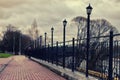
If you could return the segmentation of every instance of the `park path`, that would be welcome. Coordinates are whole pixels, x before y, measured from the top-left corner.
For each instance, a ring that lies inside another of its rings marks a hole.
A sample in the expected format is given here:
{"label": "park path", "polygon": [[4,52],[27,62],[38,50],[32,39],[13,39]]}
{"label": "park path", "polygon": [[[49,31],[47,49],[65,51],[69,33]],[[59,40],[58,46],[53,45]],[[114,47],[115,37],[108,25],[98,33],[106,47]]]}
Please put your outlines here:
{"label": "park path", "polygon": [[8,65],[0,74],[0,80],[66,80],[53,72],[37,63],[30,60],[24,56],[14,56],[13,55],[12,60]]}
{"label": "park path", "polygon": [[8,63],[12,58],[13,57],[8,57],[10,58],[0,58],[0,68]]}

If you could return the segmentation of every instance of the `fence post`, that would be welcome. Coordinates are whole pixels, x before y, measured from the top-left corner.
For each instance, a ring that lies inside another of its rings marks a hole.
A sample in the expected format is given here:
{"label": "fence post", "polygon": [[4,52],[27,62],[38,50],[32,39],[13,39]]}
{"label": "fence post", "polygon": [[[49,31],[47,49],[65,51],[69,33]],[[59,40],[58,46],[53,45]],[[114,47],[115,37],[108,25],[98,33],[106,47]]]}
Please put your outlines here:
{"label": "fence post", "polygon": [[48,55],[48,64],[49,62],[50,56],[49,47],[49,43],[48,46],[48,51],[47,49]]}
{"label": "fence post", "polygon": [[113,70],[112,71],[113,67],[113,31],[111,29],[110,34],[109,47],[109,65],[108,76],[108,80],[112,80],[112,76]]}
{"label": "fence post", "polygon": [[44,59],[46,62],[46,41],[47,33],[45,31],[44,35],[45,33],[45,48],[44,51],[45,49],[44,55]]}
{"label": "fence post", "polygon": [[56,43],[56,64],[58,67],[58,40]]}
{"label": "fence post", "polygon": [[72,52],[73,50],[72,55],[72,72],[74,72],[74,53],[75,49],[74,51],[75,47],[75,39],[73,37],[72,44],[73,48]]}
{"label": "fence post", "polygon": [[52,64],[53,64],[54,56],[53,46],[51,46],[51,53],[52,57],[51,55]]}

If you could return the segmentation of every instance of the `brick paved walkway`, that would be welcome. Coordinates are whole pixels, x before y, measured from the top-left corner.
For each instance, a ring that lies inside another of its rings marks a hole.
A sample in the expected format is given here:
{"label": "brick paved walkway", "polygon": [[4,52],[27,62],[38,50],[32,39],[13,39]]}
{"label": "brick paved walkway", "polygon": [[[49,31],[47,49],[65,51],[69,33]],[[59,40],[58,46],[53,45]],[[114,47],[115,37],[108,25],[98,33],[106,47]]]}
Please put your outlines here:
{"label": "brick paved walkway", "polygon": [[0,75],[0,80],[65,80],[65,79],[59,76],[46,68],[30,60],[23,56],[14,56],[13,59],[8,65],[5,69]]}
{"label": "brick paved walkway", "polygon": [[0,68],[4,65],[8,63],[11,59],[11,57],[9,58],[0,58]]}

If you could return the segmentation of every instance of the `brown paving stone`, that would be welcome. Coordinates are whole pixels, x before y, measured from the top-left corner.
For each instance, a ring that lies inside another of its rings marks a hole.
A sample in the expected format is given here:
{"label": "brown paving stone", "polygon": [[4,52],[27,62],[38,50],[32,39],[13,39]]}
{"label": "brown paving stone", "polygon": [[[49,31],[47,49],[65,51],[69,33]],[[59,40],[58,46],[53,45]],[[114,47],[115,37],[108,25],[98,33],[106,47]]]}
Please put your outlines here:
{"label": "brown paving stone", "polygon": [[13,57],[8,57],[10,58],[0,58],[0,68],[4,65],[8,63],[12,58]]}
{"label": "brown paving stone", "polygon": [[0,80],[65,80],[65,79],[59,76],[48,69],[32,61],[28,59],[23,56],[14,56],[13,59],[13,61],[9,63],[9,64],[6,68],[0,75]]}

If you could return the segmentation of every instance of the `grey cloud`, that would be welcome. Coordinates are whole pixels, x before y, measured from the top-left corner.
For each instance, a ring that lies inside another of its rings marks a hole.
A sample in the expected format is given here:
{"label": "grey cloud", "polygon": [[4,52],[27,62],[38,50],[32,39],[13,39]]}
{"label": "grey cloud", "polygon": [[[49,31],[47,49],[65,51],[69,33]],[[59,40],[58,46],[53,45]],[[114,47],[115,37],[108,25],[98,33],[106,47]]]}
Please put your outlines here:
{"label": "grey cloud", "polygon": [[[120,2],[120,0],[115,0],[116,2]],[[114,1],[114,0],[113,0]]]}
{"label": "grey cloud", "polygon": [[[38,23],[38,27],[43,31],[41,31],[42,33],[46,31],[48,31],[50,34],[50,29],[53,25],[56,29],[55,29],[56,31],[55,32],[57,33],[56,36],[61,34],[62,30],[62,21],[64,18],[71,19],[73,17],[81,15],[82,16],[86,16],[86,14],[85,9],[88,4],[91,3],[93,7],[93,11],[92,16],[96,18],[97,16],[101,17],[103,16],[107,18],[116,19],[119,17],[119,8],[117,8],[115,2],[116,1],[102,0],[0,0],[0,25],[5,24],[11,24],[18,26],[16,25],[21,26],[21,29],[25,28],[27,26],[31,26],[32,23],[35,17]],[[111,8],[109,10],[109,6],[112,7],[112,11]],[[115,24],[117,23],[112,23]],[[117,1],[119,0],[115,0]],[[118,6],[119,7],[119,3]],[[68,31],[70,31],[69,29]]]}
{"label": "grey cloud", "polygon": [[8,8],[13,7],[17,5],[19,5],[24,3],[28,0],[0,0],[0,7],[4,8]]}

